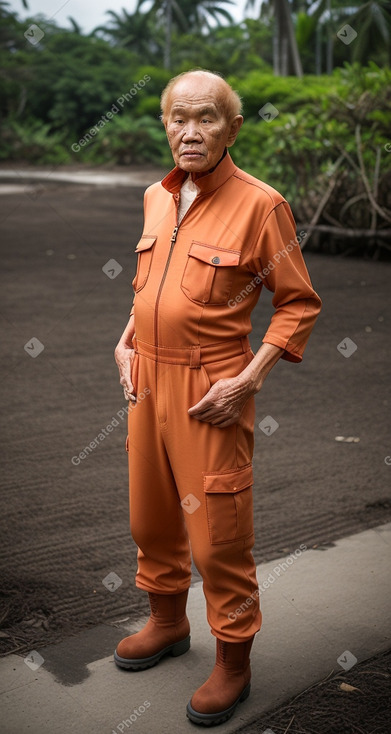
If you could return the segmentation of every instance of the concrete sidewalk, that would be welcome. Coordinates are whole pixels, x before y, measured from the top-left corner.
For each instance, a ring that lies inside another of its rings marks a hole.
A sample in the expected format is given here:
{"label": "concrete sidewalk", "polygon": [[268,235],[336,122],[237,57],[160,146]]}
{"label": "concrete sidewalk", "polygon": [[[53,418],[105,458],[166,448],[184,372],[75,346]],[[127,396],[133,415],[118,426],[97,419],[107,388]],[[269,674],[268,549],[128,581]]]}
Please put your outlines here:
{"label": "concrete sidewalk", "polygon": [[[330,673],[340,671],[391,647],[391,573],[390,569],[391,523],[341,540],[326,550],[307,550],[258,566],[257,570],[263,616],[263,627],[255,639],[252,656],[252,693],[247,701],[239,705],[233,719],[215,729],[222,734],[236,731]],[[0,660],[1,730],[5,734],[68,734],[117,734],[130,731],[140,734],[166,734],[205,731],[204,727],[196,727],[185,718],[185,706],[193,692],[208,676],[214,662],[214,641],[206,621],[204,600],[201,584],[197,583],[190,591],[188,613],[192,628],[192,648],[180,658],[166,658],[157,667],[138,673],[120,670],[114,665],[112,653],[117,641],[124,635],[142,627],[144,620],[136,625],[101,625],[58,644],[37,651],[44,661],[37,669],[40,658],[34,653],[26,659],[13,655]]]}
{"label": "concrete sidewalk", "polygon": [[163,169],[153,168],[140,169],[127,168],[123,171],[109,171],[101,167],[95,169],[67,170],[61,165],[57,165],[50,169],[19,169],[13,170],[8,168],[0,170],[0,194],[13,194],[23,191],[27,193],[36,189],[40,185],[55,183],[74,184],[109,187],[127,186],[136,187],[145,187],[161,179],[164,174]]}

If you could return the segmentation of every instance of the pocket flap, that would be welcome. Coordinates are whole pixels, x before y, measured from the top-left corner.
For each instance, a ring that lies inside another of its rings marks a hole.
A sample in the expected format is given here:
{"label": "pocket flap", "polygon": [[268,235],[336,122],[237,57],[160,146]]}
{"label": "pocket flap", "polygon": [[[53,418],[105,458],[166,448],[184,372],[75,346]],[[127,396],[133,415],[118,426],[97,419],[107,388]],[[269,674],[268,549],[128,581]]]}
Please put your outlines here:
{"label": "pocket flap", "polygon": [[155,242],[157,238],[157,236],[155,236],[143,235],[140,240],[134,252],[138,252],[146,250],[152,247]]}
{"label": "pocket flap", "polygon": [[214,246],[193,241],[190,248],[188,255],[196,258],[214,266],[235,266],[239,264],[240,256],[241,253],[238,251],[225,249]]}
{"label": "pocket flap", "polygon": [[235,493],[253,485],[253,472],[252,463],[236,470],[231,470],[227,472],[220,472],[204,474],[204,492],[223,493]]}

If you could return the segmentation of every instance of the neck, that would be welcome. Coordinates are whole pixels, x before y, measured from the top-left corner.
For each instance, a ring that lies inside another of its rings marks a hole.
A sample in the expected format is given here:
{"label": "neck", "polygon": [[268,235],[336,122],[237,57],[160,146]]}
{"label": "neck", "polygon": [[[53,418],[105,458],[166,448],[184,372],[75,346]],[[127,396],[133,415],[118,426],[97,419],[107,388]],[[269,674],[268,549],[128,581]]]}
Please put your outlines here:
{"label": "neck", "polygon": [[228,151],[229,150],[225,147],[224,151],[221,157],[215,166],[213,167],[207,171],[201,172],[191,172],[190,174],[193,181],[194,182],[198,179],[209,174],[213,172],[224,158]]}

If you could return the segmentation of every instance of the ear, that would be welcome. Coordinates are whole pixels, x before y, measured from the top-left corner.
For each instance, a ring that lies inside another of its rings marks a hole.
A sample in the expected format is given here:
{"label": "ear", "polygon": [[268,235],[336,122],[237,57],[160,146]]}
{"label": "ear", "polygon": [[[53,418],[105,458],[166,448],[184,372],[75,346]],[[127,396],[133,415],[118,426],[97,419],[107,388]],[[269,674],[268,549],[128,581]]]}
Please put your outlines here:
{"label": "ear", "polygon": [[236,115],[232,121],[228,135],[226,146],[229,147],[233,145],[236,139],[244,119],[242,115]]}
{"label": "ear", "polygon": [[167,120],[163,121],[161,118],[161,121],[163,125],[166,135],[168,141],[170,140],[169,137],[167,127]]}

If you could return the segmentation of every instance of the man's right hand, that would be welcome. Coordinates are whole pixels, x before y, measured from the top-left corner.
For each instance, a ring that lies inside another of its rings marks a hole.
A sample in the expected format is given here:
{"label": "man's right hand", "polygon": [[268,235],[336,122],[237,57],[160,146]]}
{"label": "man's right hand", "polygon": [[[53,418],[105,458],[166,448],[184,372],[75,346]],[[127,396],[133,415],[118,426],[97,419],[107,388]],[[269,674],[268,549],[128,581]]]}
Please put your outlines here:
{"label": "man's right hand", "polygon": [[124,396],[126,400],[136,401],[136,396],[134,393],[134,387],[131,380],[131,370],[135,354],[135,350],[126,346],[120,341],[115,349],[114,356],[119,370],[120,382],[124,390]]}

